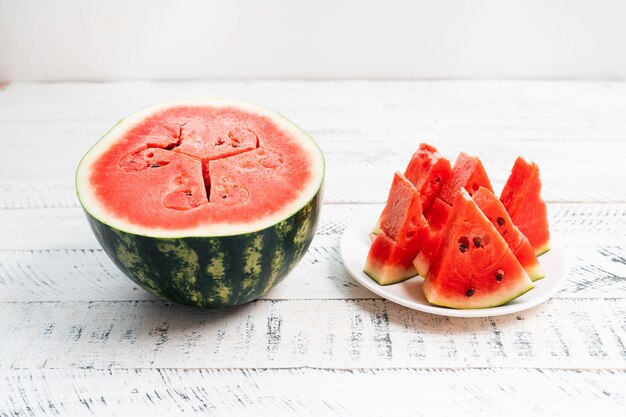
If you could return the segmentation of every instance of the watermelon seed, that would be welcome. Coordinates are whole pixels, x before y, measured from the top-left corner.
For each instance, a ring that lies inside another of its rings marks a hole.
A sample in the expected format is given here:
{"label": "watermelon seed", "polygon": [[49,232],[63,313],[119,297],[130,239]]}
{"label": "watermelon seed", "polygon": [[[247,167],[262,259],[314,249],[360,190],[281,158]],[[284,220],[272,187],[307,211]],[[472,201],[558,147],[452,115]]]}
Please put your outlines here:
{"label": "watermelon seed", "polygon": [[435,181],[438,183],[440,182],[440,177],[437,177]]}
{"label": "watermelon seed", "polygon": [[480,248],[482,246],[481,239],[477,237],[476,236],[473,240],[474,245],[476,248]]}
{"label": "watermelon seed", "polygon": [[476,291],[472,288],[471,288],[466,291],[466,296],[469,297],[473,296],[475,292]]}
{"label": "watermelon seed", "polygon": [[458,242],[459,244],[459,250],[463,253],[465,253],[469,248],[469,240],[466,236],[462,236],[459,240]]}
{"label": "watermelon seed", "polygon": [[498,281],[502,281],[503,277],[503,272],[502,270],[498,270],[496,276],[496,280]]}
{"label": "watermelon seed", "polygon": [[500,226],[504,226],[505,221],[504,220],[502,217],[498,217],[497,220],[498,225]]}
{"label": "watermelon seed", "polygon": [[192,196],[192,192],[191,191],[187,191],[185,192],[186,196]]}
{"label": "watermelon seed", "polygon": [[152,168],[157,168],[162,166],[158,163],[154,163],[149,166]]}

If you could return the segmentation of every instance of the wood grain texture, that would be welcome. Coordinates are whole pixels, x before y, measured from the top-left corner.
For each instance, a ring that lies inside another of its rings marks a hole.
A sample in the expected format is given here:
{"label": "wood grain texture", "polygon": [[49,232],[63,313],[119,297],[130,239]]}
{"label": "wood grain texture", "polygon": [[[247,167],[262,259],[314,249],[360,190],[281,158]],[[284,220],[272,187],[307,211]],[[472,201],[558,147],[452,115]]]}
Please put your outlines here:
{"label": "wood grain texture", "polygon": [[260,300],[238,308],[219,311],[205,311],[157,301],[73,302],[7,302],[1,304],[0,331],[10,342],[0,344],[0,369],[135,368],[274,368],[297,367],[352,368],[493,368],[626,369],[626,303],[621,299],[553,299],[538,307],[519,313],[500,317],[471,319],[442,317],[413,311],[381,299],[355,300]]}
{"label": "wood grain texture", "polygon": [[122,369],[92,370],[20,370],[0,371],[0,408],[0,416],[108,415],[112,416],[145,415],[168,416],[183,413],[223,416],[239,416],[248,415],[272,417],[294,415],[378,417],[384,415],[403,416],[426,416],[441,415],[526,417],[536,415],[573,417],[595,415],[621,417],[626,403],[623,387],[626,383],[626,371],[580,371],[513,369],[484,369],[434,370],[412,369],[333,370],[321,369],[246,370],[172,369]]}

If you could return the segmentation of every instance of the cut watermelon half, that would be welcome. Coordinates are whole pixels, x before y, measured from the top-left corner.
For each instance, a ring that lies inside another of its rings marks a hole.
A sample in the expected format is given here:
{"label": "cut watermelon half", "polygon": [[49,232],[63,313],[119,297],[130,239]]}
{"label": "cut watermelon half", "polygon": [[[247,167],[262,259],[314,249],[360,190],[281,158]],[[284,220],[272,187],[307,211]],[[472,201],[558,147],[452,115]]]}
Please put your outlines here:
{"label": "cut watermelon half", "polygon": [[444,227],[441,243],[434,257],[423,287],[424,293],[429,302],[436,305],[462,309],[475,308],[486,308],[498,306],[518,297],[533,288],[534,284],[505,241],[492,224],[481,211],[464,189],[457,193],[448,224]]}
{"label": "cut watermelon half", "polygon": [[410,253],[382,231],[374,238],[365,263],[364,271],[368,276],[381,285],[388,285],[400,282],[415,276],[416,272],[412,262],[414,255]]}
{"label": "cut watermelon half", "polygon": [[[451,168],[449,160],[445,158],[438,152],[436,148],[428,144],[422,143],[412,157],[406,168],[404,175],[415,187],[420,196],[422,209],[425,213],[430,207],[444,185],[450,177],[451,173]],[[380,222],[384,214],[384,212],[371,233],[377,234],[380,228]]]}
{"label": "cut watermelon half", "polygon": [[93,231],[105,251],[122,272],[145,289],[162,298],[176,302],[209,308],[239,305],[260,297],[284,278],[304,255],[313,237],[321,207],[324,172],[323,155],[313,139],[290,121],[270,110],[250,104],[225,100],[197,99],[165,103],[140,110],[117,123],[82,159],[76,173],[77,193]]}
{"label": "cut watermelon half", "polygon": [[426,278],[430,264],[430,261],[437,249],[441,240],[441,234],[444,226],[448,223],[452,207],[439,198],[436,198],[425,216],[430,228],[428,239],[421,250],[415,258],[413,262],[416,269],[419,275]]}
{"label": "cut watermelon half", "polygon": [[541,195],[542,185],[538,166],[534,163],[528,162],[523,157],[518,157],[513,167],[510,175],[504,187],[500,198],[514,223],[528,239],[537,257],[550,249],[550,235],[548,223],[547,206]]}
{"label": "cut watermelon half", "polygon": [[450,178],[443,187],[439,196],[442,200],[451,205],[453,204],[456,195],[459,189],[464,188],[471,195],[478,190],[481,186],[493,191],[493,188],[482,163],[479,158],[461,152],[457,158]]}
{"label": "cut watermelon half", "polygon": [[481,210],[498,231],[507,243],[518,260],[522,265],[533,281],[543,278],[545,275],[527,238],[519,230],[513,222],[507,212],[504,206],[496,196],[490,191],[481,186],[479,189],[472,197],[475,202]]}

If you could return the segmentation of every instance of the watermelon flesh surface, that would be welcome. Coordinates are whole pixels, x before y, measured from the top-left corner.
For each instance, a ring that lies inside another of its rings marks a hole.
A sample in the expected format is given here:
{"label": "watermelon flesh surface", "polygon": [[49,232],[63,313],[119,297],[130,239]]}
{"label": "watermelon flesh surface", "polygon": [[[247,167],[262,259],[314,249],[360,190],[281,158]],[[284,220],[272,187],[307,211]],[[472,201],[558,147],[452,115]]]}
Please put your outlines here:
{"label": "watermelon flesh surface", "polygon": [[457,193],[450,217],[451,221],[443,228],[442,241],[433,259],[423,287],[424,293],[429,302],[436,305],[462,309],[473,308],[485,308],[499,306],[523,294],[533,288],[534,284],[502,237],[464,189]]}
{"label": "watermelon flesh surface", "polygon": [[254,224],[265,218],[281,219],[307,202],[299,201],[307,188],[319,187],[323,162],[316,157],[305,142],[294,139],[294,135],[265,114],[243,111],[235,105],[190,105],[181,104],[154,112],[130,126],[116,137],[116,141],[90,160],[88,180],[81,195],[90,194],[90,200],[96,200],[103,217],[113,217],[148,234],[171,231],[192,231],[197,228],[214,229],[216,235],[248,229],[255,229]]}
{"label": "watermelon flesh surface", "polygon": [[538,166],[534,163],[529,162],[519,156],[514,164],[512,171],[503,189],[500,199],[508,212],[513,222],[528,239],[537,257],[550,249],[550,235],[548,221],[547,206],[541,195],[542,185]]}
{"label": "watermelon flesh surface", "polygon": [[401,246],[382,231],[374,238],[370,247],[364,268],[366,274],[380,285],[388,285],[397,283],[417,275],[412,263],[414,255]]}
{"label": "watermelon flesh surface", "polygon": [[479,189],[472,197],[475,202],[507,243],[520,263],[533,281],[543,278],[545,275],[527,238],[519,230],[513,222],[507,212],[504,206],[496,196],[490,191],[481,186]]}
{"label": "watermelon flesh surface", "polygon": [[475,192],[482,186],[493,192],[493,188],[482,163],[479,158],[461,152],[455,162],[450,179],[444,185],[439,196],[444,201],[450,205],[452,205],[459,189],[463,188],[471,195]]}

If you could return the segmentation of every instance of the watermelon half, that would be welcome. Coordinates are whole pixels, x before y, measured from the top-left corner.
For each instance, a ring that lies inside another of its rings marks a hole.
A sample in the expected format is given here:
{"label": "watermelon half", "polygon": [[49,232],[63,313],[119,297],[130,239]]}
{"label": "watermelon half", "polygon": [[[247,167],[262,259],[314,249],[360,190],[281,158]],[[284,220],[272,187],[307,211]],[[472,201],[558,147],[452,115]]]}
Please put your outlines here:
{"label": "watermelon half", "polygon": [[80,163],[76,175],[77,193],[93,231],[106,253],[124,273],[143,288],[162,298],[180,303],[210,308],[239,305],[260,297],[284,278],[303,256],[313,237],[321,207],[324,166],[323,155],[313,139],[286,118],[259,106],[226,100],[201,99],[165,103],[144,109],[122,120],[88,151]]}
{"label": "watermelon half", "polygon": [[518,157],[515,162],[510,175],[503,189],[500,199],[517,227],[529,240],[537,257],[550,249],[550,235],[548,221],[547,206],[541,195],[542,185],[538,165],[527,161],[522,157]]}
{"label": "watermelon half", "polygon": [[470,197],[466,190],[460,190],[455,199],[449,221],[443,229],[441,243],[432,260],[423,288],[427,300],[432,304],[460,309],[493,307],[501,305],[523,294],[533,288],[534,284],[503,238]]}

